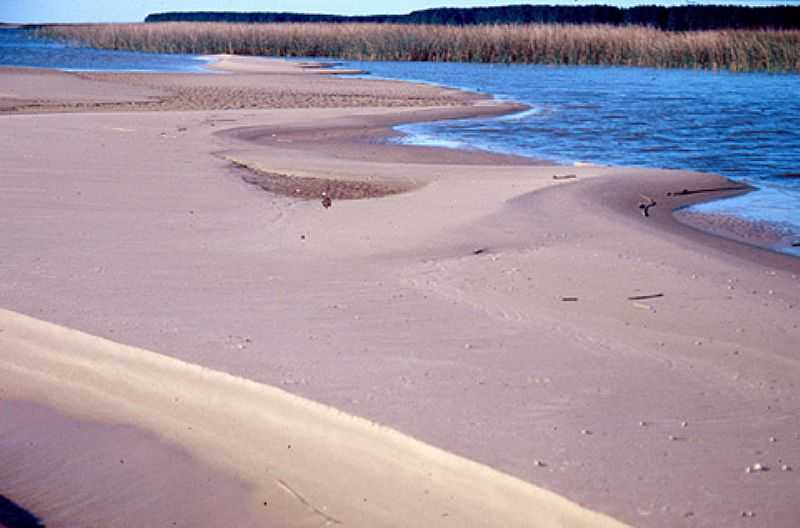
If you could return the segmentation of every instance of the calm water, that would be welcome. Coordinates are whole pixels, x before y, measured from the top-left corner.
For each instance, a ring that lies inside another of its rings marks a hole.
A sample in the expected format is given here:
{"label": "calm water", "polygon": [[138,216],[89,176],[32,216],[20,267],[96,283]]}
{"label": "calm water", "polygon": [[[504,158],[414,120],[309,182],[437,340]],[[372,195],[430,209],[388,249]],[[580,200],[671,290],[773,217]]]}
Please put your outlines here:
{"label": "calm water", "polygon": [[31,31],[19,29],[0,29],[0,66],[52,68],[66,70],[95,71],[140,71],[201,72],[209,60],[189,55],[173,55],[103,50],[72,46],[50,40],[32,38]]}
{"label": "calm water", "polygon": [[421,124],[399,127],[410,136],[401,140],[410,143],[482,149],[527,155],[566,163],[587,162],[598,164],[687,169],[720,174],[755,185],[760,190],[743,197],[696,206],[696,210],[727,213],[776,223],[800,238],[800,176],[791,178],[784,175],[800,172],[800,75],[755,74],[611,67],[569,67],[433,63],[350,62],[345,65],[369,70],[373,76],[427,82],[489,93],[499,98],[523,102],[533,107],[530,111],[506,117]]}

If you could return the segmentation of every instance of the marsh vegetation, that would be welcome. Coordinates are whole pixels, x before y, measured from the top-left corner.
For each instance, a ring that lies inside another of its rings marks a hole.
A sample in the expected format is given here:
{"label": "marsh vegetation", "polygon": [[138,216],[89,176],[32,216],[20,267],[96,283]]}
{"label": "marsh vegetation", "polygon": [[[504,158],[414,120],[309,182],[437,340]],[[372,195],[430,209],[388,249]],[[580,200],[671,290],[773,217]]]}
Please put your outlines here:
{"label": "marsh vegetation", "polygon": [[265,56],[312,56],[360,60],[433,61],[575,65],[611,65],[677,68],[726,69],[733,71],[800,71],[800,30],[731,30],[672,32],[637,26],[581,25],[555,25],[551,24],[454,26],[391,24],[331,24],[327,23],[251,24],[168,22],[140,24],[61,25],[39,28],[39,35],[97,48],[169,53],[214,54],[222,53]]}

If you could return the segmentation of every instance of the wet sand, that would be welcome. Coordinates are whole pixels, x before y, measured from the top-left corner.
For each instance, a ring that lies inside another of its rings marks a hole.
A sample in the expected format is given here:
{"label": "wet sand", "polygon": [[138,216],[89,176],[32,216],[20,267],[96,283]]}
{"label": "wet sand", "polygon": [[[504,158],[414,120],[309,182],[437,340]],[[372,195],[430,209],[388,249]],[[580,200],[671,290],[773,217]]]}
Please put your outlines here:
{"label": "wet sand", "polygon": [[798,237],[793,235],[791,230],[783,226],[771,222],[751,220],[729,214],[696,212],[690,209],[675,211],[674,217],[679,221],[692,227],[723,238],[732,239],[745,244],[755,245],[762,248],[785,252],[791,248],[800,245]]}
{"label": "wet sand", "polygon": [[222,57],[214,68],[226,73],[209,74],[187,73],[123,73],[79,72],[67,74],[42,69],[0,68],[4,78],[0,95],[0,111],[20,113],[53,113],[97,111],[110,112],[143,111],[228,110],[241,109],[289,108],[395,107],[456,106],[477,99],[476,95],[418,84],[409,85],[393,81],[375,81],[364,83],[320,74],[320,70],[302,69],[298,64],[258,62],[253,66],[240,59]]}
{"label": "wet sand", "polygon": [[[245,485],[273,494],[287,508],[277,517],[252,494],[241,500],[268,521],[291,526],[329,518],[357,525],[530,525],[611,524],[577,505],[641,526],[794,526],[800,517],[795,494],[798,472],[780,469],[800,465],[796,392],[800,265],[796,259],[702,233],[675,221],[671,209],[705,196],[666,197],[667,192],[727,184],[719,177],[674,171],[560,166],[488,154],[383,145],[379,140],[394,123],[510,111],[467,95],[406,84],[333,79],[275,72],[216,75],[215,100],[248,100],[250,92],[236,91],[236,76],[279,94],[263,99],[292,109],[220,110],[208,91],[195,91],[198,106],[208,97],[211,111],[80,112],[2,115],[3,145],[2,211],[0,293],[3,308],[0,357],[5,399],[34,402],[84,422],[120,424],[189,454],[198,471],[230,478],[220,490]],[[241,432],[222,444],[213,442],[230,429],[224,414],[243,390],[287,390],[303,410],[324,403],[315,420],[292,408],[275,421],[256,412],[236,411],[234,422]],[[183,410],[147,394],[151,383],[192,397],[191,413],[205,425],[197,436],[180,429]],[[269,193],[244,181],[251,174],[279,175],[307,185],[298,197]],[[192,80],[155,75],[148,86],[118,77],[140,96]],[[342,181],[366,191],[337,197],[327,209],[313,193]],[[311,448],[297,459],[287,458],[281,428]],[[375,103],[328,109],[343,88]],[[291,475],[277,480],[252,470],[266,463]],[[638,208],[642,194],[659,202],[645,219]],[[202,368],[213,391],[200,391],[194,368]],[[403,457],[390,456],[392,439],[402,438]],[[89,388],[104,396],[96,402],[79,396]],[[77,88],[59,93],[70,102],[81,97]],[[102,435],[91,434],[83,444],[103,446]],[[430,486],[438,486],[434,501],[420,502]],[[90,511],[66,508],[73,522]],[[64,74],[65,83],[97,81]],[[33,360],[18,350],[35,342]],[[389,425],[370,436],[369,422]],[[14,85],[3,72],[0,93]],[[140,347],[122,355],[118,343]],[[325,426],[312,435],[308,427],[319,420]],[[138,356],[153,368],[138,371]],[[751,471],[758,462],[771,470]]]}

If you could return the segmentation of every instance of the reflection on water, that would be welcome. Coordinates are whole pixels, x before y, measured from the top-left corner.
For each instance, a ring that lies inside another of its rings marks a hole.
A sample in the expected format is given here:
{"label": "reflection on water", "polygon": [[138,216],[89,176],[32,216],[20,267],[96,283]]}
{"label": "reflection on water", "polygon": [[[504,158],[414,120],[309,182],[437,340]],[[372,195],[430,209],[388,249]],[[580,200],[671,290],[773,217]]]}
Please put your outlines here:
{"label": "reflection on water", "polygon": [[741,197],[700,205],[695,208],[783,224],[800,238],[800,178],[786,178],[783,174],[800,172],[800,128],[794,122],[800,119],[800,75],[748,74],[686,70],[660,70],[643,68],[427,63],[348,62],[347,66],[369,70],[374,76],[427,82],[494,94],[497,98],[526,102],[533,109],[519,114],[497,118],[418,124],[399,127],[410,136],[401,140],[412,143],[485,149],[526,155],[565,163],[586,162],[598,164],[687,169],[720,174],[750,183],[761,190]]}
{"label": "reflection on water", "polygon": [[187,55],[173,55],[104,50],[73,46],[50,40],[35,38],[30,30],[16,29],[0,29],[0,66],[51,68],[66,70],[95,71],[142,71],[201,72],[208,59]]}

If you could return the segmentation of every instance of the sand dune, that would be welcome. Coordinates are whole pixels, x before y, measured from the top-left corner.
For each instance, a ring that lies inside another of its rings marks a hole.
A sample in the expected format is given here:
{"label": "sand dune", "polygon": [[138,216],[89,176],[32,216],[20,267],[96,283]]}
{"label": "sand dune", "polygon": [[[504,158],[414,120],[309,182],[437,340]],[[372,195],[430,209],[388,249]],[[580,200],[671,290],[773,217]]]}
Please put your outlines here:
{"label": "sand dune", "polygon": [[[295,396],[287,392],[136,348],[129,347],[3,310],[0,314],[0,370],[4,379],[3,398],[38,402],[90,420],[129,425],[155,432],[167,442],[183,447],[203,462],[234,476],[254,488],[248,504],[276,526],[314,526],[338,524],[368,526],[618,526],[616,522],[517,479],[424,444],[390,429]],[[118,511],[98,520],[111,526]],[[130,525],[127,518],[117,525]],[[208,525],[219,525],[221,518]]]}

